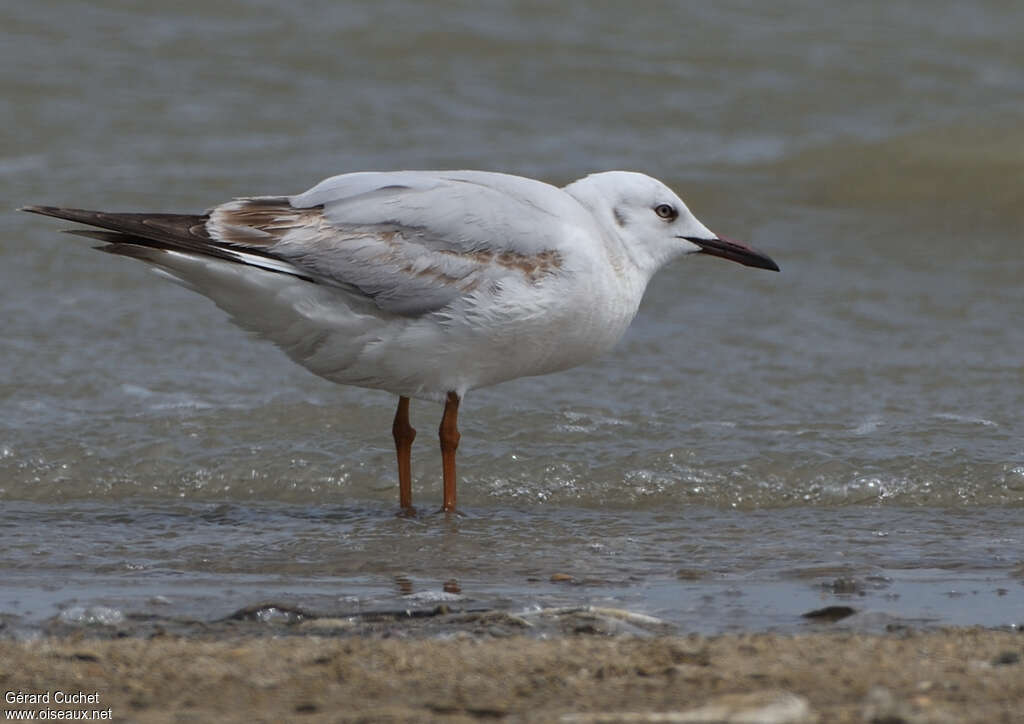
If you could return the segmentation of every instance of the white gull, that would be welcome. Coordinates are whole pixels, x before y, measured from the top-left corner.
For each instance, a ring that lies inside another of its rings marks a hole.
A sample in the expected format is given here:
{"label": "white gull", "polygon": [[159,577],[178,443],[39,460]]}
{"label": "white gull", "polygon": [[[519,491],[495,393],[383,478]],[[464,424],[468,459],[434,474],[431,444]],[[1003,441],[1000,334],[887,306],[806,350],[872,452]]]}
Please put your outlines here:
{"label": "white gull", "polygon": [[664,264],[684,254],[705,253],[759,268],[779,270],[768,256],[708,231],[666,185],[641,173],[614,171],[593,174],[560,188],[529,178],[481,171],[352,172],[327,179],[300,195],[239,198],[216,206],[203,215],[112,213],[32,205],[24,210],[103,228],[71,231],[106,242],[102,250],[143,260],[178,282],[210,298],[240,326],[276,343],[290,358],[316,374],[337,383],[387,390],[400,396],[392,430],[397,452],[401,509],[412,510],[411,447],[415,433],[408,420],[409,397],[445,402],[439,433],[443,466],[443,511],[456,509],[457,408],[468,390],[517,378],[569,369],[609,350],[621,337],[635,315],[649,280]]}

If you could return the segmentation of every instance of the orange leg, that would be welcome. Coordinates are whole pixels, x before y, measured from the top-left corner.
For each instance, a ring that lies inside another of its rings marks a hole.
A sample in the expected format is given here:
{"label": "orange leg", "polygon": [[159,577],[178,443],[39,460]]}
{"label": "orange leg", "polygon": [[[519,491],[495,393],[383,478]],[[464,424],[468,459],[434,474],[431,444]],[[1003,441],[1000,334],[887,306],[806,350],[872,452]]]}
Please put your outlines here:
{"label": "orange leg", "polygon": [[409,398],[400,395],[392,429],[396,447],[400,494],[400,506],[403,511],[408,511],[412,509],[411,465],[411,447],[416,435],[416,431],[409,422]]}
{"label": "orange leg", "polygon": [[440,443],[442,454],[443,478],[443,499],[442,512],[454,512],[456,503],[456,472],[455,461],[457,447],[461,436],[457,428],[457,420],[460,397],[454,392],[448,392],[443,415],[439,430]]}

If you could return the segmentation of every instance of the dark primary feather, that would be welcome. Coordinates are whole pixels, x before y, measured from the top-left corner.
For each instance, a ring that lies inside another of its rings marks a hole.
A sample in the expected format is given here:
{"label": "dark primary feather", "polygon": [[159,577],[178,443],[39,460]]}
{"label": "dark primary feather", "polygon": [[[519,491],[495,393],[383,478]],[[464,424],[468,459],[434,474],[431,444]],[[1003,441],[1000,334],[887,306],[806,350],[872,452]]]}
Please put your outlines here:
{"label": "dark primary feather", "polygon": [[28,206],[20,210],[77,222],[131,235],[175,245],[187,244],[194,245],[193,250],[197,250],[211,243],[211,239],[206,230],[207,215],[168,214],[160,213],[111,213],[91,210],[45,206]]}
{"label": "dark primary feather", "polygon": [[[108,230],[71,229],[66,232],[106,242],[107,246],[97,248],[111,253],[128,256],[144,257],[137,248],[182,251],[244,264],[246,260],[214,240],[206,229],[209,214],[197,215],[157,213],[114,213],[81,209],[46,206],[27,206],[19,210],[86,224]],[[245,252],[277,260],[281,257],[260,249],[247,248]],[[314,281],[308,276],[292,274],[308,281]]]}

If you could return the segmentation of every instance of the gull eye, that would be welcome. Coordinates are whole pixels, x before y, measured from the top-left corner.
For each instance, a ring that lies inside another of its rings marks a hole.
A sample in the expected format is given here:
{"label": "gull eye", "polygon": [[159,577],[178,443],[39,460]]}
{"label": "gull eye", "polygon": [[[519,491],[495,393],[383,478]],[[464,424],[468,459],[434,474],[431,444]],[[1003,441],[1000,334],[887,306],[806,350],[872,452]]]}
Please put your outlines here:
{"label": "gull eye", "polygon": [[678,213],[674,207],[668,204],[659,204],[654,209],[655,213],[661,218],[670,221],[675,219],[678,215]]}

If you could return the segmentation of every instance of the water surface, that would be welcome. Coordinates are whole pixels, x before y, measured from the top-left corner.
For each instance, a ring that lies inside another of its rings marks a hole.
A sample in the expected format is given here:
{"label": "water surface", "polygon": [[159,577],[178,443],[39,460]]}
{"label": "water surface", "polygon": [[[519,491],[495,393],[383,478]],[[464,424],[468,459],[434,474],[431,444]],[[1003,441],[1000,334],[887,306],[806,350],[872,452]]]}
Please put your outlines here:
{"label": "water surface", "polygon": [[1016,3],[803,5],[628,6],[380,3],[306,4],[302,12],[260,1],[227,10],[192,2],[144,9],[105,1],[23,3],[2,9],[0,175],[7,204],[49,203],[121,210],[196,211],[236,195],[299,192],[330,173],[370,169],[469,167],[525,174],[560,184],[609,167],[646,171],[675,187],[707,226],[770,252],[784,272],[772,275],[709,259],[682,260],[655,278],[634,326],[614,353],[575,370],[474,392],[463,406],[458,519],[438,516],[440,465],[434,435],[441,408],[414,402],[414,483],[420,518],[394,518],[397,490],[390,434],[393,397],[322,382],[229,324],[210,302],[56,231],[61,224],[13,212],[0,215],[0,277],[4,314],[0,393],[0,609],[9,630],[23,633],[55,617],[98,627],[127,614],[170,610],[208,621],[259,601],[275,600],[335,613],[451,605],[510,609],[592,604],[646,612],[685,630],[800,629],[807,610],[839,603],[859,610],[844,625],[1020,625],[1024,608],[1024,254],[1024,74],[1024,12]]}

